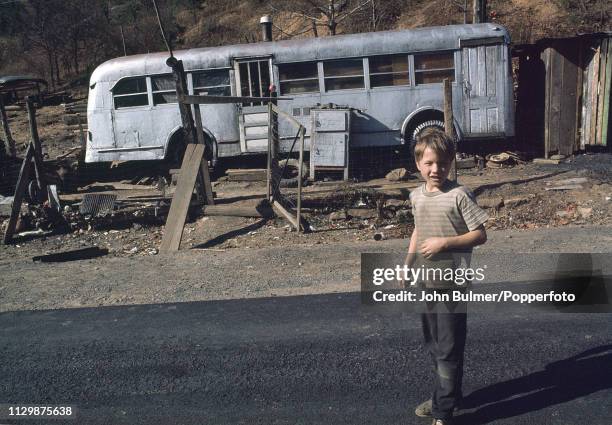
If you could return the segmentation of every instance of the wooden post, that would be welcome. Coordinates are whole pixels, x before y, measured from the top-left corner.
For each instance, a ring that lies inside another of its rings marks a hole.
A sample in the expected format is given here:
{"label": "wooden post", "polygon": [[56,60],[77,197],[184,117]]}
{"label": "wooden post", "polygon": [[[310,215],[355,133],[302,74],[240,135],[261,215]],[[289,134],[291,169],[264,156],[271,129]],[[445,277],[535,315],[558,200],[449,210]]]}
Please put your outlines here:
{"label": "wooden post", "polygon": [[[457,151],[457,145],[454,132],[453,119],[452,98],[451,81],[447,78],[443,80],[444,100],[444,121],[445,131],[446,135],[452,139],[454,143],[455,151]],[[457,171],[456,162],[455,158],[452,159],[451,168],[449,174],[449,179],[457,182]]]}
{"label": "wooden post", "polygon": [[488,22],[487,11],[487,0],[480,0],[479,8],[480,22],[480,23],[484,23]]}
{"label": "wooden post", "polygon": [[184,102],[183,99],[188,93],[187,85],[182,61],[177,60],[175,57],[170,57],[165,63],[172,68],[175,81],[178,101],[184,135],[186,144],[192,144],[197,143],[197,139],[195,136],[195,128],[194,123],[189,105]]}
{"label": "wooden post", "polygon": [[[269,120],[269,131],[271,131],[270,154],[271,183],[277,191],[278,190],[280,181],[282,177],[278,157],[280,150],[280,140],[278,130],[278,115],[275,107],[278,103],[277,99],[270,101],[272,114]],[[277,97],[276,88],[272,85],[270,88],[270,97],[275,98]],[[272,192],[270,195],[272,200],[276,194]]]}
{"label": "wooden post", "polygon": [[480,23],[480,0],[472,0],[472,23],[477,24],[475,23]]}
{"label": "wooden post", "polygon": [[[166,60],[166,64],[172,68],[175,81],[179,108],[182,124],[184,139],[187,144],[197,144],[199,139],[198,135],[198,131],[195,125],[190,105],[184,101],[188,94],[188,90],[182,61],[181,61],[172,56]],[[208,165],[205,159],[199,168],[197,180],[199,184],[197,185],[198,197],[205,196],[208,202],[213,203],[212,198],[212,189],[210,181],[210,176],[208,170]],[[199,116],[200,124],[201,129],[201,116]],[[201,137],[203,143],[203,131]],[[199,113],[199,104],[197,110]]]}
{"label": "wooden post", "polygon": [[32,98],[28,95],[26,98],[26,104],[28,115],[29,125],[31,136],[31,144],[33,145],[34,153],[35,170],[36,174],[37,182],[39,188],[44,195],[46,192],[46,183],[43,170],[43,161],[41,144],[37,130],[36,113]]}
{"label": "wooden post", "polygon": [[272,133],[272,120],[273,108],[271,103],[268,103],[268,132],[267,155],[266,178],[266,188],[267,186],[266,195],[266,199],[271,203],[271,158],[272,146],[271,148],[273,138]]}
{"label": "wooden post", "polygon": [[0,93],[0,118],[5,136],[5,140],[8,154],[12,157],[16,157],[16,151],[15,142],[10,131],[8,120],[6,112],[4,105],[3,97]]}
{"label": "wooden post", "polygon": [[199,104],[193,104],[194,110],[196,128],[198,143],[203,145],[205,148],[204,158],[201,163],[198,175],[198,179],[202,188],[203,188],[205,198],[208,205],[214,205],[214,199],[208,166],[207,153],[208,150],[212,155],[212,146],[206,146],[202,123],[201,113]]}
{"label": "wooden post", "polygon": [[473,0],[473,4],[472,23],[487,23],[487,0]]}
{"label": "wooden post", "polygon": [[[303,180],[302,171],[303,163],[304,141],[304,136],[305,128],[301,126],[300,131],[300,140],[298,172],[298,180],[297,203],[297,223],[300,224],[301,222],[301,208],[302,186],[302,178]],[[298,233],[300,230],[301,226],[298,226]]]}
{"label": "wooden post", "polygon": [[22,202],[28,183],[32,164],[32,160],[34,156],[34,149],[32,144],[30,143],[26,151],[25,157],[21,166],[13,199],[10,218],[4,234],[3,243],[7,245],[11,241],[16,228],[17,221],[19,217]]}

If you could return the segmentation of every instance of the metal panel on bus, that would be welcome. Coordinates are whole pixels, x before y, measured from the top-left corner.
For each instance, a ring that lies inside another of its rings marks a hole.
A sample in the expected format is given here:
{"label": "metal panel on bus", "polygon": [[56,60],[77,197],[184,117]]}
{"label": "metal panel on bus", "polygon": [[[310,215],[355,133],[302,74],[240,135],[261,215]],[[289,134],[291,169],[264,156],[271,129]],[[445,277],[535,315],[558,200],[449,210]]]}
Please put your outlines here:
{"label": "metal panel on bus", "polygon": [[321,132],[324,131],[347,131],[347,114],[343,111],[316,111],[315,114],[315,131]]}

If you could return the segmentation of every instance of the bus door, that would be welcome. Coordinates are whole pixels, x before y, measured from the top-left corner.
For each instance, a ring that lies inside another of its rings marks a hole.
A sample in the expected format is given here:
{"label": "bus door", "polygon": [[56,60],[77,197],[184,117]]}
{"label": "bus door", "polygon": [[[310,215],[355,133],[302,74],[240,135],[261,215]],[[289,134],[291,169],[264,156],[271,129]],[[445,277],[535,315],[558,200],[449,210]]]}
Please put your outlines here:
{"label": "bus door", "polygon": [[466,136],[492,136],[504,132],[503,97],[503,68],[502,60],[503,44],[468,46],[462,48],[463,83],[465,123]]}
{"label": "bus door", "polygon": [[[239,107],[239,119],[241,152],[266,152],[268,139],[268,107],[266,102],[243,102]],[[272,81],[271,76],[271,58],[251,58],[249,59],[238,59],[235,61],[234,68],[236,79],[236,90],[238,96],[260,97],[270,96],[269,89]]]}

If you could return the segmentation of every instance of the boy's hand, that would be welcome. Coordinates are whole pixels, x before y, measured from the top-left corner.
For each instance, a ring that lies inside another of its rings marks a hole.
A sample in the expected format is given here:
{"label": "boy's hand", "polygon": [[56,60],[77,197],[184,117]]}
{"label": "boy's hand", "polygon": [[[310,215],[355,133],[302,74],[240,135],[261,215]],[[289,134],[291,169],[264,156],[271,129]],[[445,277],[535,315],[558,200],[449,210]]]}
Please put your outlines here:
{"label": "boy's hand", "polygon": [[447,238],[439,237],[432,237],[424,240],[419,248],[421,253],[426,259],[430,259],[434,255],[445,250],[446,250],[446,246]]}

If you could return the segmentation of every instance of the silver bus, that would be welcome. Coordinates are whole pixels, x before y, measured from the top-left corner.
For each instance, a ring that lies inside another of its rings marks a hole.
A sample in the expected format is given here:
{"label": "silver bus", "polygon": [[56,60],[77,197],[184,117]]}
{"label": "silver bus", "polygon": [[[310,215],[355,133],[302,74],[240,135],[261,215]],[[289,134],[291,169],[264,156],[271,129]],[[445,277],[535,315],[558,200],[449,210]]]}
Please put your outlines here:
{"label": "silver bus", "polygon": [[[443,127],[443,78],[452,80],[454,127],[459,140],[509,137],[514,135],[514,112],[508,31],[499,25],[488,24],[456,25],[392,31],[192,49],[174,52],[177,59],[183,60],[189,92],[196,95],[269,96],[269,86],[276,86],[279,95],[292,100],[279,100],[278,106],[307,128],[306,138],[310,136],[311,122],[310,111],[319,105],[334,104],[354,108],[350,131],[350,148],[394,146],[409,143],[425,128],[431,126]],[[90,79],[87,116],[88,122],[86,162],[173,159],[184,146],[174,81],[166,62],[167,52],[114,58],[96,68]],[[205,136],[214,149],[214,159],[261,153],[267,151],[267,106],[259,103],[201,105]],[[281,125],[279,132],[290,140],[293,133]]]}

